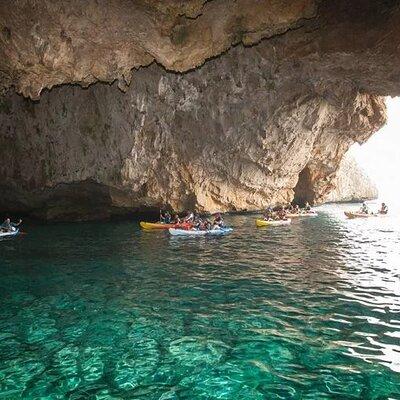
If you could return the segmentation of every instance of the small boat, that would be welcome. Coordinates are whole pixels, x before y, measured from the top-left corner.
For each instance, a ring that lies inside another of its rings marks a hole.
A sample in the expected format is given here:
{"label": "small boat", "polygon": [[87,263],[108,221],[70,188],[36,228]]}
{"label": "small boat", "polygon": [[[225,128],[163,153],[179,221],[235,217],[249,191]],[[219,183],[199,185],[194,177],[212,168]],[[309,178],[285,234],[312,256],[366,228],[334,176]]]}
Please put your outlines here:
{"label": "small boat", "polygon": [[225,228],[206,230],[184,229],[170,228],[169,229],[169,233],[174,236],[198,236],[219,235],[224,235],[229,233],[233,231],[233,228],[229,228],[227,227]]}
{"label": "small boat", "polygon": [[368,214],[364,213],[356,212],[345,211],[344,213],[347,218],[352,219],[361,218],[380,217],[387,215],[385,214]]}
{"label": "small boat", "polygon": [[318,213],[313,211],[309,212],[303,213],[289,213],[285,215],[289,218],[309,217],[314,217],[318,216]]}
{"label": "small boat", "polygon": [[291,223],[291,219],[283,220],[270,220],[256,219],[256,227],[275,226],[290,225]]}
{"label": "small boat", "polygon": [[144,229],[149,230],[162,229],[166,230],[167,229],[174,228],[189,229],[191,226],[191,224],[187,223],[176,224],[166,223],[159,223],[161,222],[155,223],[140,221],[140,226]]}
{"label": "small boat", "polygon": [[19,229],[15,229],[15,230],[7,232],[0,232],[0,240],[2,239],[11,238],[19,235],[20,234]]}

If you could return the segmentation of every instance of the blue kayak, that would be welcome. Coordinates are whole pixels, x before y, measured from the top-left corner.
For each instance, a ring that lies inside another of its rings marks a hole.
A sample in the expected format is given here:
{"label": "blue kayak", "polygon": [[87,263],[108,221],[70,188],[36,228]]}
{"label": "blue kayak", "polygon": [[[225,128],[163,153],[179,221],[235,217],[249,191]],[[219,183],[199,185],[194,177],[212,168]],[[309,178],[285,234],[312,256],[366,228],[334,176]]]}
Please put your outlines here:
{"label": "blue kayak", "polygon": [[225,228],[216,229],[208,230],[197,230],[193,229],[189,230],[179,229],[170,228],[169,233],[174,236],[198,236],[219,235],[224,235],[229,233],[233,231],[233,228],[229,228],[227,227]]}

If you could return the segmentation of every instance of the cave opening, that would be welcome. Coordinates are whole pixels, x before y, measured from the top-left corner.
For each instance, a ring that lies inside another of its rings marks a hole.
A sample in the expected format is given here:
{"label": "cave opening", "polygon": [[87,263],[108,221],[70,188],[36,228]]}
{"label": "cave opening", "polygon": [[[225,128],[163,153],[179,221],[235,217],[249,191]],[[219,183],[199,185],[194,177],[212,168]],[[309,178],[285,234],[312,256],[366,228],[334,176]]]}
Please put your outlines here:
{"label": "cave opening", "polygon": [[303,208],[307,201],[311,204],[314,202],[315,197],[315,193],[313,189],[313,185],[311,177],[311,173],[309,167],[307,166],[300,172],[298,181],[294,189],[294,198],[293,200],[294,204],[297,204]]}
{"label": "cave opening", "polygon": [[400,111],[400,97],[386,97],[387,117],[387,123],[365,143],[361,145],[357,143],[352,146],[349,152],[363,170],[376,186],[378,190],[380,200],[396,204],[400,204],[398,189],[400,186],[400,176],[398,172],[400,169],[400,121],[399,117]]}

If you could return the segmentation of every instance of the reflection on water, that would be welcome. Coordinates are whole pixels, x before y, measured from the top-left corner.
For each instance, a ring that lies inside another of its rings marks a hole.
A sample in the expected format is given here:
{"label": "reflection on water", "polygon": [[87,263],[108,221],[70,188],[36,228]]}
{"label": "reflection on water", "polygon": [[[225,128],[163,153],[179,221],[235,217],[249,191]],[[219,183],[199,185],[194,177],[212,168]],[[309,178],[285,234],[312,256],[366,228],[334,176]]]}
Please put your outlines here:
{"label": "reflection on water", "polygon": [[120,223],[63,224],[33,227],[24,239],[0,243],[0,398],[105,399],[118,398],[151,399],[267,399],[400,398],[400,238],[399,219],[393,218],[348,221],[342,217],[343,206],[323,206],[319,217],[296,221],[290,226],[256,229],[253,216],[231,216],[228,221],[236,228],[232,234],[224,237],[172,238],[165,232],[142,232],[134,222]]}

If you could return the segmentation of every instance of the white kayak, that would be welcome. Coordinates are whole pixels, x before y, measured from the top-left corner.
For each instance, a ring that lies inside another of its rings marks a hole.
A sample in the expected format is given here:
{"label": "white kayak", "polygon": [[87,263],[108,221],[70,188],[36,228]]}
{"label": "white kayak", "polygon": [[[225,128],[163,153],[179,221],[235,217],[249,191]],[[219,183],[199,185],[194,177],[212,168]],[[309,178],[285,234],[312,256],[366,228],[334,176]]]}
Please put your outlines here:
{"label": "white kayak", "polygon": [[310,217],[314,217],[318,216],[318,213],[314,211],[310,211],[312,212],[298,213],[289,213],[285,215],[289,218],[293,218]]}
{"label": "white kayak", "polygon": [[197,230],[191,229],[189,230],[181,229],[170,228],[169,233],[174,236],[196,236],[217,235],[222,235],[227,234],[233,231],[233,228],[226,228],[207,230]]}
{"label": "white kayak", "polygon": [[19,235],[19,229],[14,229],[13,231],[5,232],[0,232],[0,239],[11,238],[16,236]]}

